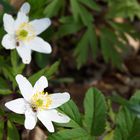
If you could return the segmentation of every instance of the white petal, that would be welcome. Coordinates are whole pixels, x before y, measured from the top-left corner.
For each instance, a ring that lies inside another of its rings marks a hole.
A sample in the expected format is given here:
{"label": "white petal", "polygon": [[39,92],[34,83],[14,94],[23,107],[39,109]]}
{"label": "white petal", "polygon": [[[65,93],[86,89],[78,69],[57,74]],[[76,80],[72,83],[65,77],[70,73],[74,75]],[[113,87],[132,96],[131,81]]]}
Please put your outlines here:
{"label": "white petal", "polygon": [[20,45],[21,46],[16,47],[18,53],[20,57],[21,57],[24,64],[29,64],[31,61],[31,50],[28,46],[24,46]]}
{"label": "white petal", "polygon": [[43,19],[38,19],[34,20],[29,23],[30,24],[32,25],[35,31],[36,35],[38,35],[47,29],[51,24],[51,20],[48,18],[41,18]]}
{"label": "white petal", "polygon": [[52,50],[50,44],[45,41],[41,38],[39,37],[35,37],[35,38],[30,41],[29,41],[27,45],[33,50],[41,53],[47,53],[47,54],[52,52]]}
{"label": "white petal", "polygon": [[8,14],[4,14],[3,18],[4,26],[5,31],[9,33],[9,34],[13,34],[14,32],[14,20],[12,16]]}
{"label": "white petal", "polygon": [[26,129],[32,130],[35,126],[37,122],[37,118],[36,113],[35,113],[31,110],[27,110],[25,113],[25,120],[24,124]]}
{"label": "white petal", "polygon": [[70,97],[69,93],[65,92],[66,93],[60,93],[50,94],[49,96],[51,97],[52,101],[51,106],[50,104],[49,109],[56,108],[67,102],[70,98]]}
{"label": "white petal", "polygon": [[24,77],[20,74],[19,73],[16,77],[16,80],[17,82],[22,95],[26,101],[30,101],[31,98],[33,94],[33,88],[29,81]]}
{"label": "white petal", "polygon": [[5,104],[6,107],[12,111],[19,114],[24,114],[26,109],[26,100],[25,102],[24,98],[21,98],[17,99],[10,101]]}
{"label": "white petal", "polygon": [[24,13],[22,12],[18,12],[17,19],[15,21],[15,27],[17,30],[22,23],[27,23],[29,21],[29,17]]}
{"label": "white petal", "polygon": [[61,113],[54,109],[45,111],[46,112],[46,116],[48,116],[51,120],[51,121],[59,123],[68,123],[70,120],[71,119],[67,116]]}
{"label": "white petal", "polygon": [[30,4],[27,2],[26,2],[21,6],[20,11],[21,12],[22,12],[26,14],[28,14],[30,10]]}
{"label": "white petal", "polygon": [[44,111],[39,111],[37,114],[38,119],[39,119],[48,130],[50,132],[54,132],[54,127],[49,117],[47,115],[46,117],[46,112]]}
{"label": "white petal", "polygon": [[13,49],[17,46],[16,45],[15,39],[13,35],[6,34],[3,38],[2,40],[2,44],[4,48],[9,49]]}
{"label": "white petal", "polygon": [[40,92],[44,91],[45,88],[48,87],[48,82],[46,77],[45,76],[41,76],[37,82],[35,83],[34,88],[35,93],[36,92]]}

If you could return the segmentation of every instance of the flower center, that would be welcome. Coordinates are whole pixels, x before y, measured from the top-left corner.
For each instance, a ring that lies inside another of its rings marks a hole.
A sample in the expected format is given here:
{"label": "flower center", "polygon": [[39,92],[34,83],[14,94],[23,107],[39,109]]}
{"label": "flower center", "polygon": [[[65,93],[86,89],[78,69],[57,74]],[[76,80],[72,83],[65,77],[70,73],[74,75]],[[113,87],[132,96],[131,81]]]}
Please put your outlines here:
{"label": "flower center", "polygon": [[19,33],[19,37],[22,38],[26,38],[28,36],[28,32],[27,31],[23,29],[23,31],[22,29]]}
{"label": "flower center", "polygon": [[42,92],[38,92],[36,93],[35,93],[31,99],[31,104],[33,111],[37,111],[38,109],[40,110],[49,109],[47,108],[51,105],[52,101],[51,97],[49,96],[47,92],[46,93]]}
{"label": "flower center", "polygon": [[17,42],[20,41],[28,41],[32,40],[35,36],[35,32],[32,26],[28,23],[22,23],[19,27],[16,32],[16,36]]}

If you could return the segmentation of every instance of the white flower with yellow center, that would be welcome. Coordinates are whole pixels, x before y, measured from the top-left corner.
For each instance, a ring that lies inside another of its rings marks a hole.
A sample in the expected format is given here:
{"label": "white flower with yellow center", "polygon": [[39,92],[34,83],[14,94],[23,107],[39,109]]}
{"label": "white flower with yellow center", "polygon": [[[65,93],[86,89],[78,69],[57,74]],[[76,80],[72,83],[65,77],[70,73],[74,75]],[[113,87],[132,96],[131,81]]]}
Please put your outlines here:
{"label": "white flower with yellow center", "polygon": [[25,98],[20,98],[10,101],[5,104],[6,107],[12,111],[19,114],[25,114],[25,124],[24,122],[25,128],[30,130],[34,128],[37,122],[37,118],[41,121],[46,128],[51,132],[54,132],[54,127],[52,123],[52,122],[63,123],[67,123],[70,121],[69,117],[57,111],[56,108],[67,102],[70,98],[70,96],[68,92],[60,93],[49,94],[45,92],[44,91],[44,87],[45,89],[48,85],[48,82],[46,78],[47,77],[41,76],[40,78],[35,84],[33,88],[32,86],[28,80],[24,77],[22,75],[18,74],[16,77],[16,80],[17,82],[22,95]]}
{"label": "white flower with yellow center", "polygon": [[31,59],[31,54],[32,50],[42,53],[51,53],[52,50],[50,44],[45,41],[41,38],[37,36],[49,27],[51,23],[50,19],[48,18],[37,19],[30,22],[29,21],[29,17],[26,15],[29,13],[30,9],[30,5],[26,2],[27,3],[24,3],[18,13],[17,18],[15,21],[12,16],[8,14],[4,14],[3,19],[4,24],[4,28],[7,33],[3,38],[2,41],[2,45],[7,49],[16,49],[19,55],[22,59],[23,63],[28,64],[30,63]]}

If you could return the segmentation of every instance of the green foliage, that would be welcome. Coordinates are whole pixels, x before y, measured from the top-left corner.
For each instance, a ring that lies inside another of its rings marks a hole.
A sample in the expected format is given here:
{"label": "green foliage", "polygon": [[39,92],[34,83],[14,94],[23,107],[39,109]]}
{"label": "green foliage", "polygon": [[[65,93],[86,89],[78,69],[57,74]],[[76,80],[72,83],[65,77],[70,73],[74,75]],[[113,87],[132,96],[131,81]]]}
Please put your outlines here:
{"label": "green foliage", "polygon": [[[90,0],[60,0],[37,0],[39,1],[32,0],[28,0],[32,9],[30,14],[31,18],[50,17],[52,18],[52,26],[50,30],[45,31],[42,37],[52,42],[54,50],[54,56],[57,51],[58,47],[69,47],[74,56],[77,68],[79,69],[86,64],[89,59],[95,61],[101,55],[106,63],[109,63],[120,69],[122,68],[123,60],[127,51],[127,46],[130,45],[127,36],[128,35],[135,39],[139,39],[139,32],[135,30],[132,24],[135,18],[140,19],[140,5],[138,0],[115,0],[108,0],[101,2]],[[73,100],[71,100],[58,109],[61,112],[69,116],[71,120],[66,124],[61,124],[55,123],[56,129],[56,133],[48,134],[48,140],[98,140],[102,138],[104,140],[140,140],[140,91],[137,92],[129,101],[119,96],[114,96],[110,98],[113,102],[117,102],[120,106],[118,111],[114,113],[111,105],[107,106],[106,100],[103,94],[98,89],[90,88],[85,95],[84,104],[84,113],[81,113]],[[59,72],[60,60],[51,65],[50,56],[46,56],[46,54],[41,54],[33,53],[33,60],[31,65],[25,66],[21,61],[15,50],[9,51],[6,50],[0,45],[0,98],[5,97],[15,98],[15,93],[17,93],[17,84],[15,80],[15,75],[22,73],[28,76],[33,85],[40,76],[44,75],[49,79],[53,78],[55,73]],[[7,140],[19,140],[20,138],[19,130],[18,126],[23,125],[25,119],[23,116],[8,112],[0,103],[0,132],[7,132]],[[4,33],[2,19],[3,13],[7,12],[15,15],[16,10],[12,7],[10,5],[8,0],[1,0],[0,4],[4,7],[0,12],[0,36],[3,37]],[[117,17],[121,18],[122,22],[118,23],[115,18]],[[0,133],[0,140],[3,139],[3,133]],[[69,81],[69,79],[57,79],[62,82],[62,80]],[[68,43],[66,42],[68,36]],[[58,59],[56,54],[56,59]]]}
{"label": "green foliage", "polygon": [[69,102],[65,104],[61,107],[60,108],[61,111],[69,116],[71,119],[70,123],[66,124],[67,128],[68,126],[71,127],[78,127],[82,125],[82,122],[80,113],[77,106],[76,105],[71,99]]}
{"label": "green foliage", "polygon": [[8,128],[7,132],[8,130],[8,135],[7,140],[14,140],[12,139],[16,140],[20,140],[19,134],[17,129],[13,123],[9,121],[8,122],[8,126],[7,124]]}
{"label": "green foliage", "polygon": [[56,62],[52,65],[52,66],[48,68],[46,67],[37,72],[31,76],[30,75],[29,79],[32,84],[36,84],[34,83],[38,80],[36,79],[39,79],[39,77],[41,77],[43,75],[47,77],[49,80],[51,78],[54,73],[58,70],[58,67],[60,62],[58,61]]}
{"label": "green foliage", "polygon": [[92,28],[94,27],[90,25],[87,30],[84,34],[79,42],[76,47],[75,52],[74,50],[74,54],[77,58],[76,59],[77,63],[77,67],[79,68],[83,65],[82,64],[86,63],[88,57],[89,51],[92,51],[94,59],[96,57],[98,48],[97,47],[97,40],[96,35],[95,28]]}
{"label": "green foliage", "polygon": [[[58,0],[53,0],[49,2],[44,11],[44,14],[46,14],[46,16],[51,17],[56,16],[63,7],[64,6],[64,2],[66,1],[62,0],[61,1],[61,2]],[[55,12],[54,10],[55,8]]]}
{"label": "green foliage", "polygon": [[1,131],[0,135],[0,139],[2,140],[3,136],[3,132],[2,134],[4,127],[4,121],[0,120],[0,133]]}
{"label": "green foliage", "polygon": [[[106,116],[107,109],[106,111],[106,105],[104,97],[100,91],[96,89],[91,88],[87,91],[86,96],[84,102],[85,115],[84,118],[85,127],[86,127],[89,133],[91,133],[91,135],[97,136],[101,135],[105,130]],[[100,125],[101,124],[103,125]]]}
{"label": "green foliage", "polygon": [[[123,57],[127,52],[127,47],[126,47],[129,43],[127,38],[126,33],[130,35],[133,39],[139,39],[138,33],[135,29],[131,24],[135,17],[140,18],[139,12],[140,10],[140,5],[137,0],[126,0],[122,2],[121,0],[106,0],[104,6],[98,2],[90,0],[69,0],[67,1],[61,0],[61,2],[58,0],[41,0],[37,3],[32,0],[27,0],[31,3],[33,11],[31,14],[32,17],[36,16],[41,17],[44,13],[44,16],[54,18],[53,24],[52,31],[51,35],[53,39],[51,41],[55,38],[58,44],[60,38],[64,40],[66,36],[70,38],[70,42],[69,46],[73,46],[70,48],[73,50],[77,66],[78,69],[85,65],[87,61],[93,59],[93,61],[96,61],[96,58],[102,53],[103,58],[106,63],[111,63],[115,67],[122,69]],[[125,22],[119,23],[114,20],[116,17],[120,17]],[[125,21],[126,17],[132,20],[127,20],[128,28],[126,31]],[[75,39],[75,35],[76,37],[78,39]],[[133,33],[131,32],[133,29]],[[108,9],[105,11],[103,10]]]}
{"label": "green foliage", "polygon": [[61,140],[59,139],[64,140],[73,140],[71,139],[78,140],[88,140],[88,135],[86,131],[84,129],[80,128],[75,128],[71,130],[64,130],[60,131],[57,133],[48,138],[48,140]]}
{"label": "green foliage", "polygon": [[115,1],[111,0],[107,0],[109,1],[110,12],[109,10],[108,16],[111,17],[117,17],[130,18],[132,21],[136,15],[139,19],[140,17],[140,6],[138,0],[123,0],[123,2],[120,0],[113,0]]}
{"label": "green foliage", "polygon": [[49,136],[49,140],[55,139],[54,140],[60,139],[65,140],[73,140],[71,139],[79,140],[83,140],[85,139],[90,140],[94,140],[95,136],[100,136],[105,130],[106,114],[107,112],[105,100],[103,94],[98,90],[94,88],[90,88],[86,93],[85,100],[84,98],[84,103],[85,113],[83,118],[81,114],[80,114],[76,105],[72,100],[65,104],[61,107],[60,108],[61,111],[70,117],[71,121],[67,124],[57,125],[60,126],[66,127],[70,128],[66,130],[61,130],[56,133]]}
{"label": "green foliage", "polygon": [[117,121],[116,119],[116,128],[114,134],[114,140],[139,140],[140,138],[140,136],[138,135],[140,132],[140,119],[138,119],[134,114],[133,115],[131,111],[124,107],[124,108],[120,110],[120,111],[116,117]]}
{"label": "green foliage", "polygon": [[101,39],[100,37],[101,41],[102,53],[105,61],[107,62],[112,61],[112,64],[116,65],[116,66],[121,68],[120,64],[122,63],[122,60],[117,49],[119,44],[121,48],[121,44],[123,45],[122,43],[118,41],[115,34],[110,30],[106,28],[103,28],[102,30]]}

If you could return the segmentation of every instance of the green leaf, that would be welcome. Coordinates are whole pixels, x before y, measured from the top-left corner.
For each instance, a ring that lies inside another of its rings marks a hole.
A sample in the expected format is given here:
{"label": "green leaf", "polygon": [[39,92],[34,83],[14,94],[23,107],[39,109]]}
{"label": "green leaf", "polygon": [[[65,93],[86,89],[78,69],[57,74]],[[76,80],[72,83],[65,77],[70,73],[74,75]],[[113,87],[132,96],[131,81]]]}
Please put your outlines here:
{"label": "green leaf", "polygon": [[89,50],[91,50],[93,55],[94,60],[95,59],[97,55],[98,50],[97,43],[97,39],[95,29],[93,26],[94,25],[90,25],[82,37],[77,45],[75,50],[74,52],[75,58],[76,56],[77,67],[79,68],[84,64],[85,64],[89,56]]}
{"label": "green leaf", "polygon": [[120,42],[118,41],[116,36],[115,33],[113,33],[110,29],[104,28],[100,31],[102,31],[100,38],[101,44],[102,52],[104,59],[106,62],[110,62],[111,61],[113,65],[121,69],[122,60],[121,53],[120,54],[117,48],[119,47],[120,50],[122,48],[118,46],[120,46]]}
{"label": "green leaf", "polygon": [[0,120],[0,140],[4,139],[3,138],[3,134],[4,130],[3,131],[4,127],[4,121]]}
{"label": "green leaf", "polygon": [[119,112],[117,116],[116,117],[116,128],[114,134],[114,140],[139,140],[140,138],[140,119],[139,119],[129,110],[125,107],[123,107]]}
{"label": "green leaf", "polygon": [[84,107],[85,111],[84,120],[85,126],[88,131],[91,135],[97,136],[101,135],[104,131],[105,129],[106,119],[106,115],[107,111],[106,106],[105,99],[102,93],[98,90],[94,88],[90,88],[87,92],[84,100]]}
{"label": "green leaf", "polygon": [[50,66],[52,67],[48,68],[47,67],[43,69],[42,69],[36,73],[29,77],[29,81],[33,84],[35,84],[36,81],[43,75],[47,77],[49,80],[51,78],[53,74],[57,71],[60,63],[60,61],[55,62],[53,65]]}
{"label": "green leaf", "polygon": [[17,128],[16,127],[12,122],[8,121],[8,131],[7,140],[20,140],[19,134]]}
{"label": "green leaf", "polygon": [[2,70],[5,77],[11,81],[12,81],[13,84],[13,88],[16,84],[15,78],[12,72],[13,69],[9,66],[4,66],[6,67],[2,67]]}
{"label": "green leaf", "polygon": [[93,56],[94,60],[97,56],[98,50],[98,46],[97,39],[96,30],[94,26],[92,25],[91,24],[88,28],[89,44],[92,51]]}
{"label": "green leaf", "polygon": [[0,77],[0,88],[8,88],[7,82],[4,78]]}
{"label": "green leaf", "polygon": [[134,20],[134,17],[136,17],[140,18],[140,5],[138,1],[136,0],[124,0],[122,4],[122,1],[121,0],[117,0],[117,2],[115,1],[110,1],[109,4],[110,9],[108,13],[108,17],[114,17],[112,18],[116,17],[131,18],[129,19]]}
{"label": "green leaf", "polygon": [[98,11],[100,11],[100,8],[97,4],[97,3],[91,0],[79,0],[79,2],[80,2],[92,9]]}
{"label": "green leaf", "polygon": [[[48,137],[48,140],[90,140],[86,138],[90,137],[88,135],[88,134],[84,129],[80,128],[74,128],[76,129],[71,129],[59,131],[58,133],[54,134],[53,135]],[[92,140],[94,140],[93,138]]]}
{"label": "green leaf", "polygon": [[12,50],[11,53],[11,59],[12,69],[12,73],[14,76],[20,73],[22,73],[23,70],[25,66],[25,64],[21,63],[22,64],[17,63],[19,62],[19,58],[16,50]]}
{"label": "green leaf", "polygon": [[17,67],[17,54],[16,50],[12,50],[11,53],[11,62],[14,69]]}
{"label": "green leaf", "polygon": [[8,113],[8,115],[7,115],[9,120],[14,123],[18,123],[19,124],[24,125],[24,116],[22,115],[12,113]]}
{"label": "green leaf", "polygon": [[50,59],[50,55],[43,54],[39,53],[35,53],[35,60],[37,64],[40,68],[42,68],[46,67],[47,64],[48,66]]}
{"label": "green leaf", "polygon": [[58,0],[52,0],[45,9],[44,12],[44,14],[48,17],[52,17],[58,14],[60,10],[64,5],[64,0],[61,0],[61,2]]}
{"label": "green leaf", "polygon": [[139,91],[135,91],[137,92],[132,96],[130,101],[129,102],[129,106],[127,106],[132,112],[140,118],[140,90],[137,90]]}
{"label": "green leaf", "polygon": [[82,37],[77,45],[75,50],[74,53],[74,54],[76,58],[77,63],[77,67],[79,68],[84,64],[86,63],[88,55],[88,46],[89,48],[88,44],[89,46],[88,41],[88,34],[89,36],[88,31],[86,31],[84,35]]}
{"label": "green leaf", "polygon": [[77,0],[70,0],[71,4],[71,6],[73,14],[75,20],[78,21],[79,19],[79,14],[80,8]]}
{"label": "green leaf", "polygon": [[79,22],[77,21],[81,20],[82,21],[85,26],[86,26],[90,25],[93,21],[93,17],[91,13],[82,5],[77,1],[79,0],[70,0],[72,10],[75,21]]}
{"label": "green leaf", "polygon": [[65,125],[74,127],[81,126],[82,125],[81,116],[77,106],[76,105],[71,99],[70,101],[66,103],[60,107],[60,110],[70,117],[71,121],[74,121],[67,124]]}
{"label": "green leaf", "polygon": [[81,23],[75,22],[74,21],[72,18],[69,22],[69,20],[67,17],[67,21],[63,22],[64,24],[60,26],[58,31],[56,35],[58,38],[61,38],[68,35],[78,32],[83,26]]}
{"label": "green leaf", "polygon": [[12,93],[13,92],[9,89],[0,89],[0,94],[3,95],[8,95]]}

